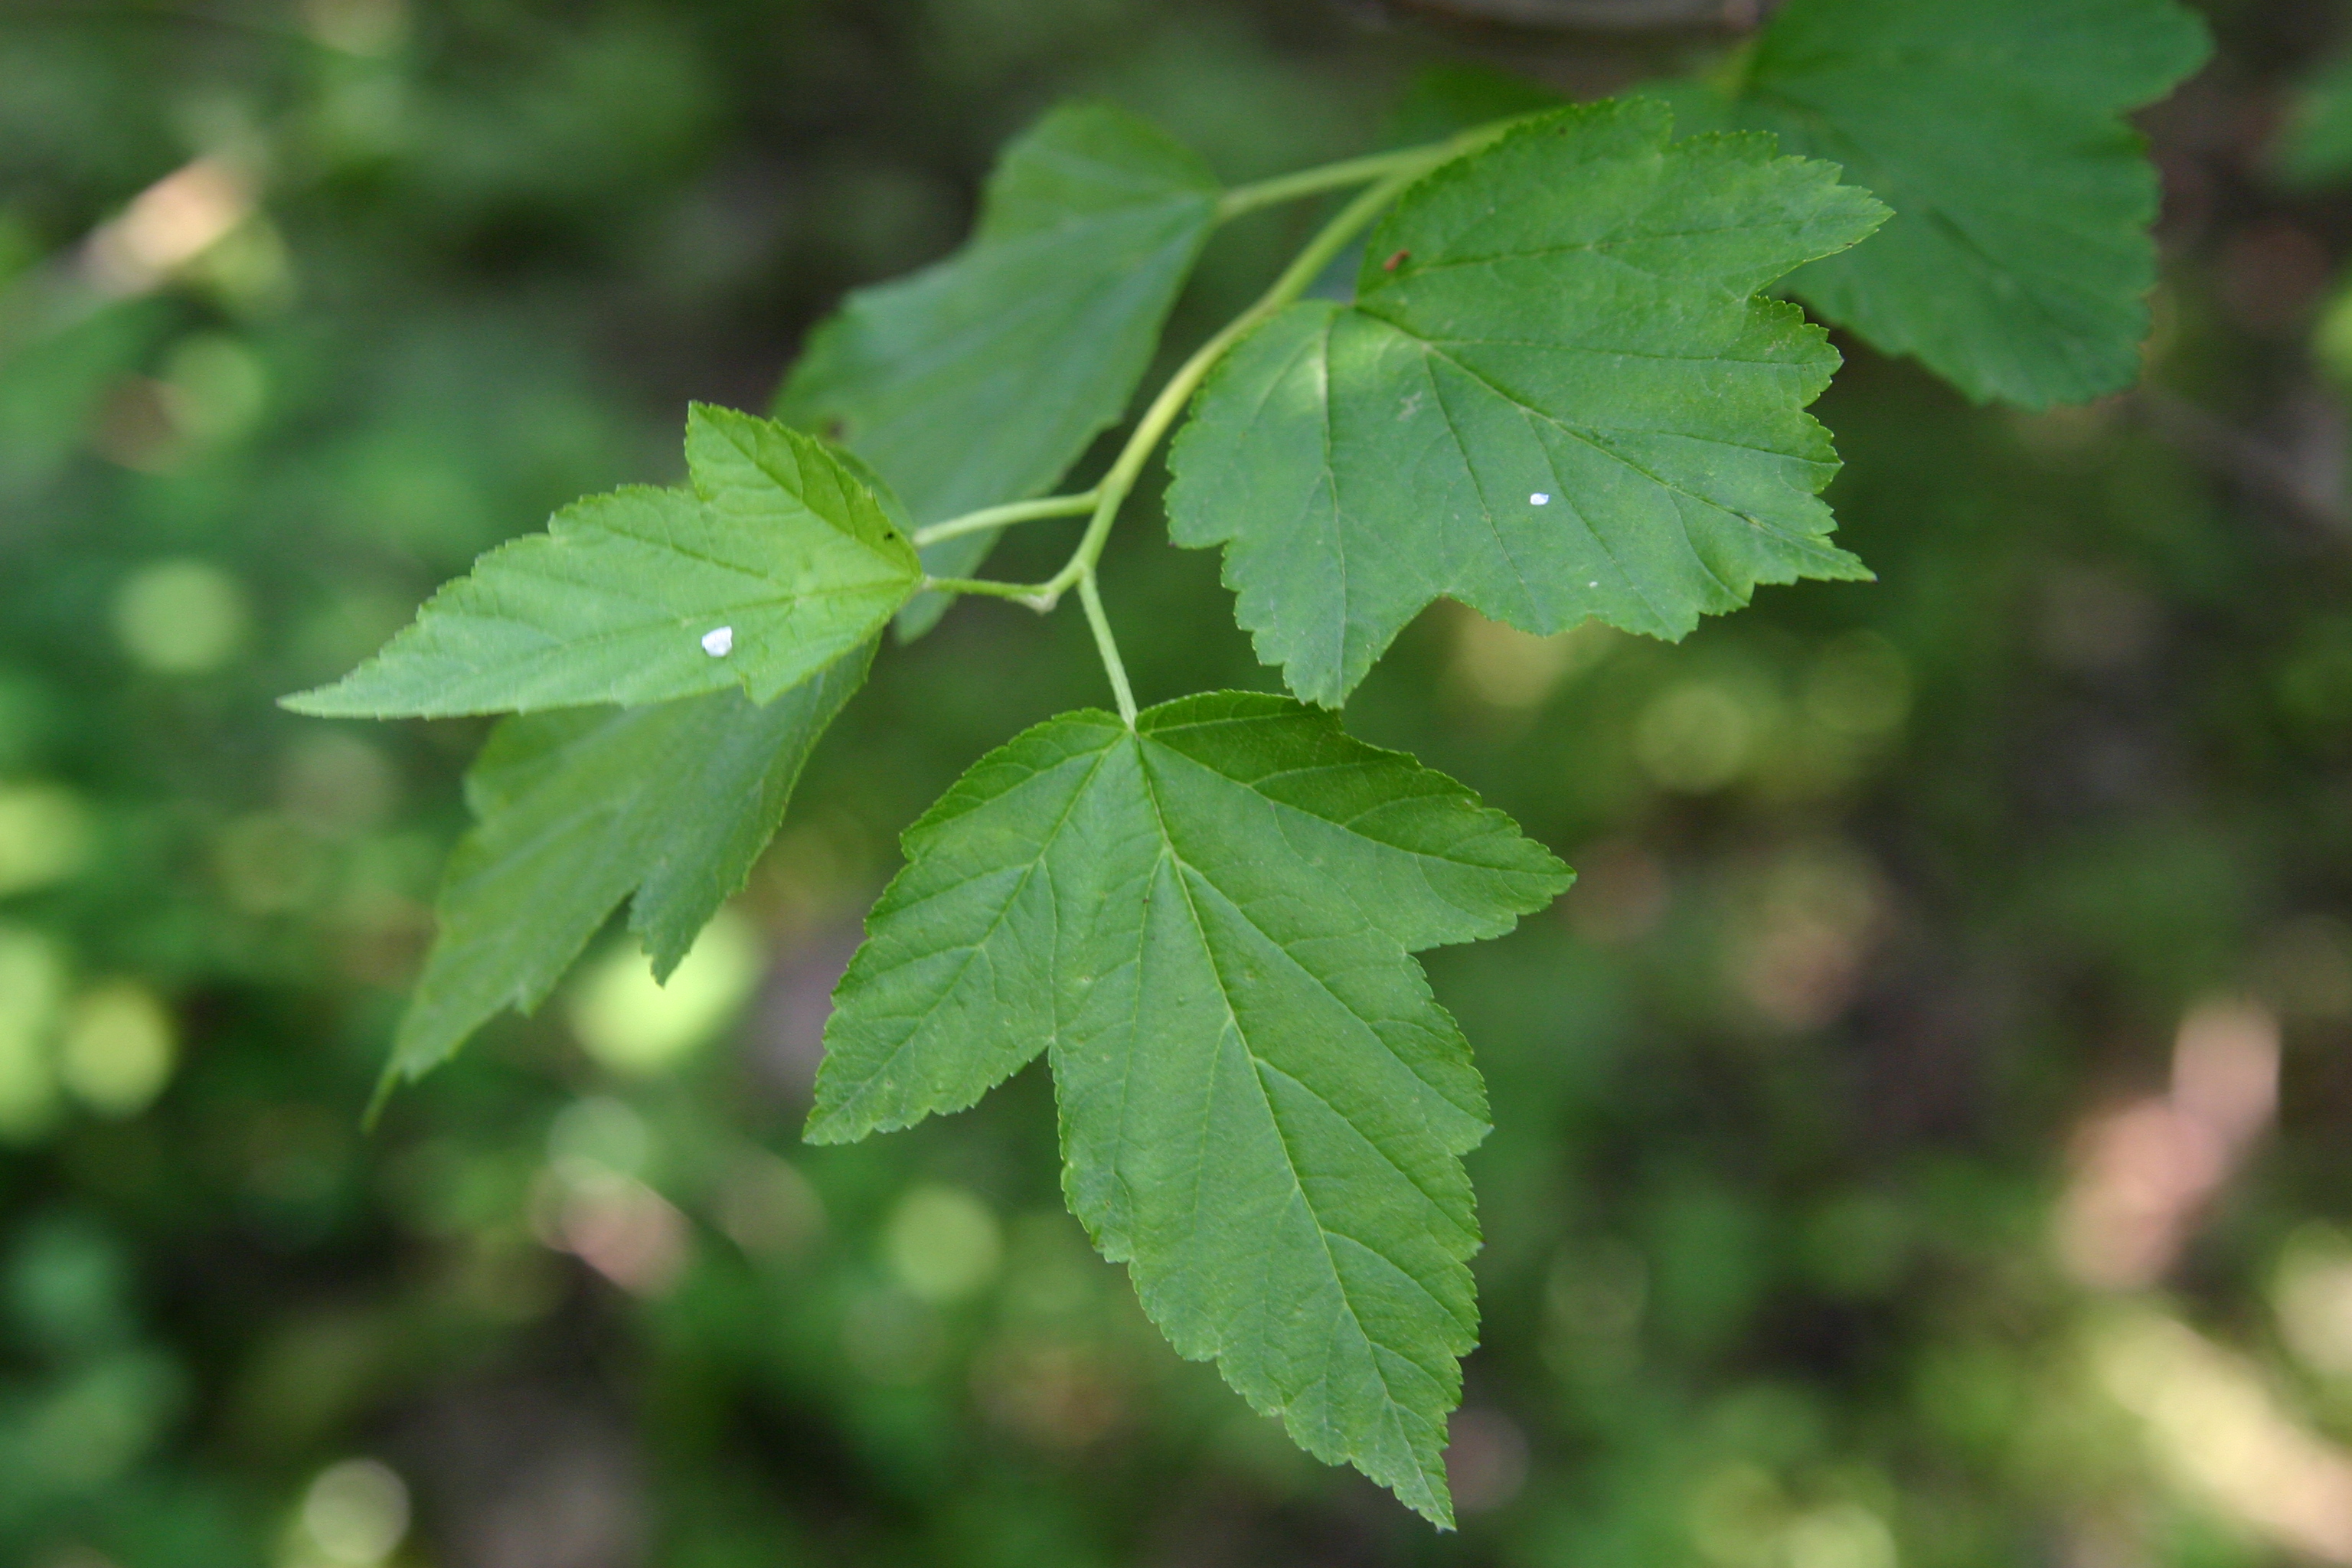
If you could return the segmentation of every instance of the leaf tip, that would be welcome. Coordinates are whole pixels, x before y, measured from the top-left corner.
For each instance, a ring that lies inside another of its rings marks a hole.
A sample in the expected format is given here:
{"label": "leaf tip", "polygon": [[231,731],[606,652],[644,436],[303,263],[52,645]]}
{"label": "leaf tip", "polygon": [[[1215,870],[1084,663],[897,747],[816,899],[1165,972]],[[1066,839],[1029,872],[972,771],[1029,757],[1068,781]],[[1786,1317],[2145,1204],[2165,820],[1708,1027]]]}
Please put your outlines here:
{"label": "leaf tip", "polygon": [[1544,902],[1528,913],[1535,913],[1571,890],[1578,879],[1576,869],[1543,845],[1537,844],[1537,847],[1548,864],[1534,880],[1544,892]]}
{"label": "leaf tip", "polygon": [[1457,1519],[1442,1453],[1416,1456],[1412,1468],[1405,1474],[1373,1478],[1405,1506],[1441,1532],[1454,1532],[1457,1528]]}
{"label": "leaf tip", "polygon": [[380,1076],[361,1118],[361,1127],[363,1133],[372,1135],[377,1131],[383,1112],[403,1079],[396,1061],[388,1062]]}
{"label": "leaf tip", "polygon": [[489,707],[450,704],[415,696],[413,688],[404,691],[400,682],[381,679],[379,659],[373,659],[336,681],[279,698],[276,705],[289,711],[312,718],[383,720],[463,716],[470,714],[527,710],[518,705]]}
{"label": "leaf tip", "polygon": [[849,1121],[839,1105],[827,1105],[821,1100],[812,1109],[803,1127],[802,1137],[803,1142],[819,1146],[839,1146],[861,1141],[868,1130],[856,1127]]}
{"label": "leaf tip", "polygon": [[348,692],[353,682],[351,675],[340,679],[278,698],[275,704],[283,710],[308,717],[323,718],[369,718],[387,716],[363,700],[354,701]]}

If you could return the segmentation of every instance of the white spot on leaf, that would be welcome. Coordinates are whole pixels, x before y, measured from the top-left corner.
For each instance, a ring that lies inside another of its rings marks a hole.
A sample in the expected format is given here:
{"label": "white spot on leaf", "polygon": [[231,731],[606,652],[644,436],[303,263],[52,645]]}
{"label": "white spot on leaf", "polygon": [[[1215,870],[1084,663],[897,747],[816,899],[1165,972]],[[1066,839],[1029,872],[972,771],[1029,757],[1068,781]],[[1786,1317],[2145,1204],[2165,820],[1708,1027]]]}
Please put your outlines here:
{"label": "white spot on leaf", "polygon": [[1552,498],[1549,494],[1543,492],[1534,492],[1529,497],[1530,504],[1537,507],[1541,507],[1549,505]]}
{"label": "white spot on leaf", "polygon": [[702,649],[712,658],[725,658],[732,651],[734,634],[731,626],[722,626],[705,634],[699,640]]}

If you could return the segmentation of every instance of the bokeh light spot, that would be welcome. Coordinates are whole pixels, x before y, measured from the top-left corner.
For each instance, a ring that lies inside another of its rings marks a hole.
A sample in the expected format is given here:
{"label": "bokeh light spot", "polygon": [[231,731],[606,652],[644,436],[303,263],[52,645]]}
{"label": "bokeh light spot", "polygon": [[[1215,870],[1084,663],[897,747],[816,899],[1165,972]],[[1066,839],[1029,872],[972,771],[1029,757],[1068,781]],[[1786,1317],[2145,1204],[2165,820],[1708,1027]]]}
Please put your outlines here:
{"label": "bokeh light spot", "polygon": [[995,1277],[1003,1257],[1003,1232],[994,1213],[975,1196],[961,1189],[941,1185],[922,1185],[908,1191],[891,1216],[885,1234],[886,1257],[895,1277],[912,1294],[924,1300],[941,1303],[966,1299],[983,1289]]}
{"label": "bokeh light spot", "polygon": [[113,606],[113,626],[127,655],[139,666],[163,675],[200,675],[220,669],[235,657],[247,638],[251,617],[246,592],[237,580],[221,568],[203,561],[181,558],[152,563],[132,574],[119,589]]}
{"label": "bokeh light spot", "polygon": [[349,1568],[371,1568],[387,1559],[405,1537],[409,1526],[410,1502],[406,1486],[391,1468],[373,1459],[352,1459],[334,1465],[318,1476],[305,1493],[300,1512],[302,1530],[328,1562]]}
{"label": "bokeh light spot", "polygon": [[625,1174],[636,1174],[645,1169],[652,1151],[651,1132],[641,1115],[623,1101],[605,1096],[592,1096],[572,1102],[557,1114],[551,1126],[548,1140],[551,1162],[561,1170],[584,1163]]}
{"label": "bokeh light spot", "polygon": [[1832,640],[1818,652],[1806,677],[1803,701],[1807,715],[1828,729],[1864,738],[1884,735],[1900,729],[1909,714],[1913,686],[1908,667],[1900,652],[1881,635],[1861,630]]}
{"label": "bokeh light spot", "polygon": [[89,813],[78,794],[61,785],[43,783],[0,786],[0,897],[36,889],[72,877],[88,863],[94,837]]}
{"label": "bokeh light spot", "polygon": [[24,927],[0,926],[0,1139],[20,1141],[43,1131],[54,1114],[57,1089],[50,1056],[51,1041],[66,988],[66,968],[55,944],[46,935]]}
{"label": "bokeh light spot", "polygon": [[1870,1510],[1855,1503],[1840,1503],[1805,1513],[1790,1523],[1783,1535],[1782,1554],[1788,1568],[1896,1568],[1898,1558],[1895,1540],[1884,1521]]}
{"label": "bokeh light spot", "polygon": [[192,335],[174,347],[164,363],[163,384],[170,389],[175,426],[191,441],[209,445],[230,440],[252,428],[266,405],[268,375],[252,350],[227,334],[207,332]]}
{"label": "bokeh light spot", "polygon": [[724,911],[707,927],[665,984],[655,981],[647,958],[632,945],[617,949],[589,969],[573,993],[569,1016],[583,1045],[602,1066],[623,1074],[647,1075],[673,1068],[718,1034],[733,1017],[757,984],[765,965],[766,952],[754,927],[740,916]]}
{"label": "bokeh light spot", "polygon": [[1754,708],[1740,694],[1713,681],[1695,680],[1673,687],[1654,700],[1639,719],[1633,738],[1635,760],[1660,786],[1679,794],[1706,795],[1724,788],[1739,775],[1751,758],[1755,724]]}
{"label": "bokeh light spot", "polygon": [[792,1163],[764,1150],[748,1149],[732,1163],[724,1178],[719,1194],[718,1217],[724,1233],[749,1255],[788,1261],[805,1253],[823,1237],[827,1220],[822,1198],[809,1180]]}
{"label": "bokeh light spot", "polygon": [[1549,637],[1536,636],[1464,609],[1456,616],[1449,676],[1453,684],[1475,701],[1502,710],[1529,710],[1541,706],[1556,688],[1601,661],[1617,634],[1599,621],[1586,621],[1569,630]]}
{"label": "bokeh light spot", "polygon": [[2299,1360],[2324,1377],[2352,1379],[2352,1240],[2324,1222],[2313,1222],[2296,1231],[2282,1253],[2272,1293],[2282,1336]]}
{"label": "bokeh light spot", "polygon": [[126,979],[94,988],[76,1000],[66,1021],[57,1064],[58,1076],[68,1091],[89,1109],[110,1118],[129,1118],[145,1110],[168,1083],[177,1058],[177,1041],[173,1018],[161,1001],[144,986]]}

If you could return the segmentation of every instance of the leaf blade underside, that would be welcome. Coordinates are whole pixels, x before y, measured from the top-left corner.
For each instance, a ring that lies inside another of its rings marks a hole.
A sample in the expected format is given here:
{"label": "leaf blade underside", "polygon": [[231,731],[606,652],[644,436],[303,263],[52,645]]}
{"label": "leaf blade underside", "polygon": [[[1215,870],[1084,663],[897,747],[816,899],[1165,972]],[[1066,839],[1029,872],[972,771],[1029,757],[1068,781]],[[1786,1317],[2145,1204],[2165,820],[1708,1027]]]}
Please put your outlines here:
{"label": "leaf blade underside", "polygon": [[1755,292],[1790,268],[1867,237],[1885,210],[1821,163],[1778,156],[1764,137],[1706,137],[1674,142],[1664,106],[1637,100],[1567,109],[1528,122],[1410,189],[1369,241],[1356,302],[1301,301],[1260,326],[1209,379],[1171,454],[1170,532],[1181,546],[1223,545],[1240,623],[1302,699],[1338,705],[1413,615],[1444,595],[1538,635],[1559,631],[1588,616],[1669,639],[1748,600],[1756,584],[1868,574],[1826,539],[1833,523],[1819,495],[1836,468],[1827,433],[1804,412],[1839,363],[1822,331]]}
{"label": "leaf blade underside", "polygon": [[1976,401],[2003,400],[2029,407],[2086,401],[2136,381],[2156,273],[2157,173],[2124,115],[2161,99],[2204,61],[2210,44],[2198,17],[2170,0],[1790,0],[1760,37],[1729,94],[1696,82],[1648,88],[1674,101],[1688,124],[1774,132],[1789,151],[1836,162],[1895,211],[1870,246],[1810,265],[1791,278],[1790,289],[1828,320],[1850,327],[1886,353],[1913,355]]}
{"label": "leaf blade underside", "polygon": [[[915,552],[856,471],[812,437],[753,416],[698,404],[690,410],[686,439],[691,489],[628,489],[581,501],[557,513],[548,529],[486,552],[468,575],[444,586],[384,648],[338,682],[283,700],[296,712],[341,717],[439,716],[667,701],[740,686],[755,702],[768,703],[866,641],[913,593],[921,577]],[[724,628],[723,645],[703,641]]]}
{"label": "leaf blade underside", "polygon": [[497,727],[467,780],[476,822],[453,852],[436,903],[438,931],[395,1037],[387,1076],[415,1079],[452,1056],[473,1033],[505,1008],[532,1013],[621,900],[631,900],[630,926],[643,940],[659,976],[667,975],[724,900],[738,890],[779,823],[814,745],[865,679],[877,644],[872,640],[775,701],[761,707],[732,689],[635,709],[572,710],[509,718]]}
{"label": "leaf blade underside", "polygon": [[1433,1521],[1451,1523],[1441,1455],[1476,1314],[1466,1261],[1478,1239],[1463,1156],[1486,1131],[1484,1091],[1459,1031],[1431,994],[1412,951],[1497,933],[1565,887],[1566,868],[1452,781],[1346,737],[1334,718],[1281,698],[1225,692],[1147,710],[1131,731],[1108,713],[1073,713],[1038,726],[982,761],[906,836],[908,864],[884,896],[837,996],[809,1136],[837,1142],[964,1107],[1042,1051],[1048,1054],[1061,1109],[1066,1195],[1105,1256],[1128,1264],[1145,1308],[1183,1355],[1216,1361],[1228,1382],[1319,1458],[1353,1464]]}
{"label": "leaf blade underside", "polygon": [[[815,331],[776,399],[778,418],[837,438],[883,474],[919,526],[1046,491],[1121,413],[1150,363],[1170,308],[1215,223],[1220,184],[1199,158],[1147,123],[1108,105],[1082,103],[1056,109],[1008,148],[991,179],[974,237],[954,256],[909,278],[857,291]],[[995,531],[940,542],[923,552],[934,576],[970,576],[994,544]],[[927,629],[947,605],[943,595],[923,595],[900,618],[902,634]]]}

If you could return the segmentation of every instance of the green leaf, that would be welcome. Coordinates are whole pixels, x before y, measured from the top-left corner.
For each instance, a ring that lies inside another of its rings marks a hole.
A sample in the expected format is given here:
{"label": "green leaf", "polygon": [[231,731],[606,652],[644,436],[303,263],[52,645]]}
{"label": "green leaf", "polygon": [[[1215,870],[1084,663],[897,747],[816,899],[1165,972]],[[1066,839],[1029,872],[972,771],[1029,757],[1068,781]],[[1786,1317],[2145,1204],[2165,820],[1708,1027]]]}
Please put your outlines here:
{"label": "green leaf", "polygon": [[1441,1455],[1476,1318],[1467,1259],[1478,1240],[1462,1157],[1486,1131],[1484,1091],[1458,1028],[1433,997],[1412,951],[1498,934],[1568,885],[1566,868],[1453,781],[1345,736],[1335,717],[1275,696],[1223,692],[1149,709],[1129,731],[1109,713],[1076,712],[1036,727],[982,761],[905,837],[908,864],[883,895],[837,996],[808,1136],[838,1142],[965,1107],[1044,1049],[1056,1082],[1069,1203],[1108,1258],[1128,1263],[1145,1308],[1184,1356],[1216,1360],[1228,1382],[1320,1458],[1352,1463],[1436,1522],[1451,1522]]}
{"label": "green leaf", "polygon": [[[1008,149],[990,183],[976,235],[955,257],[906,279],[857,292],[814,334],[777,400],[779,417],[835,438],[871,462],[903,500],[918,526],[1046,491],[1120,414],[1150,363],[1167,313],[1215,222],[1220,184],[1201,159],[1147,123],[1109,105],[1088,103],[1059,107]],[[924,552],[933,575],[970,576],[994,543],[994,531],[944,541]],[[935,621],[947,600],[929,595],[908,610],[900,628],[911,636]]]}
{"label": "green leaf", "polygon": [[1171,456],[1170,527],[1180,545],[1223,544],[1240,622],[1301,698],[1337,705],[1421,608],[1447,594],[1529,632],[1551,634],[1589,616],[1665,638],[1747,602],[1756,583],[1867,576],[1857,561],[1827,542],[1832,519],[1818,495],[1836,468],[1827,433],[1802,410],[1826,385],[1839,357],[1794,307],[1754,296],[1789,268],[1862,239],[1885,211],[1825,164],[1776,156],[1768,138],[1732,135],[1672,142],[1665,107],[1639,100],[1569,109],[1534,120],[1412,187],[1368,243],[1355,304],[1305,300],[1277,314],[1239,345],[1209,381]]}
{"label": "green leaf", "polygon": [[2149,226],[2158,211],[2158,178],[2124,113],[2158,100],[2205,59],[2210,41],[2198,17],[2173,0],[1791,0],[1719,89],[1666,89],[1690,124],[1773,131],[1790,151],[1835,161],[1896,214],[1870,245],[1798,273],[1790,287],[1815,310],[1890,353],[1914,355],[1972,398],[2038,407],[2116,392],[2137,379],[2156,261]]}
{"label": "green leaf", "polygon": [[296,711],[329,716],[429,716],[665,701],[737,686],[766,704],[869,639],[914,593],[921,575],[916,554],[881,500],[852,468],[808,436],[748,415],[697,404],[689,413],[686,443],[692,489],[633,488],[578,502],[555,514],[548,529],[484,554],[468,576],[444,586],[379,654],[335,684],[284,700]]}
{"label": "green leaf", "polygon": [[619,903],[634,894],[629,924],[643,939],[659,976],[667,977],[721,902],[742,886],[751,866],[774,832],[814,744],[866,677],[876,645],[870,641],[774,702],[759,707],[733,689],[641,708],[571,710],[508,719],[499,725],[467,779],[476,825],[453,852],[437,903],[438,934],[395,1039],[391,1074],[414,1079],[449,1058],[476,1029],[506,1007],[532,1012]]}

